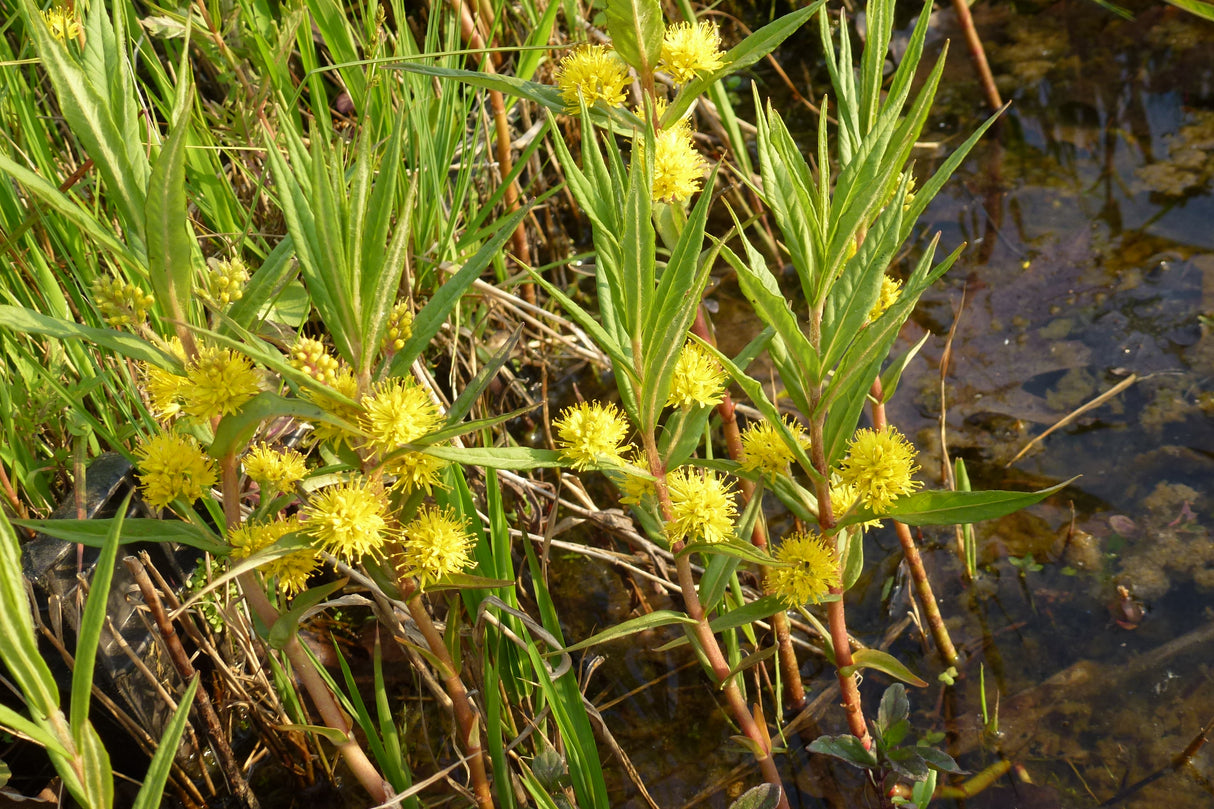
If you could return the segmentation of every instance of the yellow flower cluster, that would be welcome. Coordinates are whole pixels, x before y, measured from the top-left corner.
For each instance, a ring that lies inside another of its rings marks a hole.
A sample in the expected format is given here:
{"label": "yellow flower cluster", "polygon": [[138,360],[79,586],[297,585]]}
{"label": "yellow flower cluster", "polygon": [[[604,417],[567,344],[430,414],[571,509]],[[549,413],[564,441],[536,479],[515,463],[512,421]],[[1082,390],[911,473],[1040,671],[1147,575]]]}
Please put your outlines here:
{"label": "yellow flower cluster", "polygon": [[[349,426],[319,419],[313,422],[313,437],[316,442],[328,441],[337,446],[343,444],[354,446],[361,438],[355,431],[364,411],[356,405],[330,397],[316,391],[306,389],[302,392],[304,398],[320,407],[325,413]],[[338,368],[334,362],[335,371],[327,384],[334,392],[352,400],[358,400],[358,383],[352,371],[344,367]]]}
{"label": "yellow flower cluster", "polygon": [[610,48],[596,45],[586,45],[578,48],[562,59],[556,74],[556,82],[561,91],[562,98],[570,112],[577,112],[580,108],[579,99],[583,99],[587,107],[593,106],[596,101],[602,101],[609,106],[621,105],[625,99],[624,90],[629,81],[626,67]]}
{"label": "yellow flower cluster", "polygon": [[670,392],[666,404],[688,410],[694,406],[715,406],[722,401],[726,391],[724,386],[726,375],[719,361],[699,343],[688,342],[683,348],[676,362],[673,372]]}
{"label": "yellow flower cluster", "polygon": [[786,536],[774,553],[775,560],[780,564],[768,568],[767,578],[768,588],[790,607],[820,602],[831,586],[839,584],[840,566],[835,553],[817,533],[806,531]]}
{"label": "yellow flower cluster", "polygon": [[[307,469],[304,456],[297,451],[289,449],[278,451],[265,444],[259,444],[246,454],[242,461],[246,474],[261,485],[266,490],[288,492],[307,475]],[[271,493],[262,491],[267,495]]]}
{"label": "yellow flower cluster", "polygon": [[403,348],[407,340],[411,337],[414,317],[408,301],[399,301],[393,308],[390,313],[385,333],[383,351],[387,353],[393,353]]}
{"label": "yellow flower cluster", "polygon": [[[759,474],[767,478],[773,479],[782,474],[787,474],[795,458],[793,451],[785,442],[776,427],[765,419],[748,424],[741,436],[743,451],[739,464],[741,469]],[[809,440],[800,425],[787,417],[785,423],[801,447],[808,452]]]}
{"label": "yellow flower cluster", "polygon": [[216,484],[217,474],[213,461],[203,453],[196,441],[189,436],[166,432],[160,433],[140,443],[135,452],[144,499],[154,507],[163,509],[179,497],[191,503]]}
{"label": "yellow flower cluster", "polygon": [[466,522],[459,518],[453,509],[424,506],[403,530],[402,549],[397,561],[397,567],[402,576],[418,576],[423,587],[450,574],[461,572],[471,566],[470,552],[475,542]]}
{"label": "yellow flower cluster", "polygon": [[318,381],[328,385],[336,387],[336,383],[339,372],[339,361],[329,354],[323,343],[313,338],[299,337],[290,351],[290,363],[293,367],[303,371]]}
{"label": "yellow flower cluster", "polygon": [[667,27],[663,39],[659,68],[669,73],[677,84],[686,84],[698,75],[715,72],[724,66],[723,54],[720,49],[720,35],[716,24],[701,20],[696,26],[684,21]]}
{"label": "yellow flower cluster", "polygon": [[915,449],[895,427],[887,426],[881,432],[866,428],[858,431],[849,444],[848,453],[839,470],[839,478],[841,482],[854,488],[863,503],[879,514],[884,513],[895,499],[911,492],[922,485],[911,478],[919,468],[915,463]]}
{"label": "yellow flower cluster", "polygon": [[98,310],[107,324],[114,328],[145,323],[148,309],[154,304],[154,297],[129,281],[125,281],[115,276],[96,278],[90,287]]}
{"label": "yellow flower cluster", "polygon": [[688,199],[700,189],[707,162],[694,148],[690,124],[684,119],[656,133],[654,145],[654,175],[652,197],[655,202],[680,202]]}
{"label": "yellow flower cluster", "polygon": [[629,430],[628,421],[615,405],[583,402],[563,409],[561,416],[553,422],[562,458],[576,470],[581,471],[604,463],[622,464],[622,446]]}
{"label": "yellow flower cluster", "polygon": [[442,417],[437,407],[425,390],[410,378],[394,377],[382,381],[376,385],[372,394],[363,398],[362,404],[364,412],[359,425],[366,434],[368,446],[377,452],[385,454],[423,437],[438,427],[442,422]]}
{"label": "yellow flower cluster", "polygon": [[260,392],[260,378],[248,359],[227,349],[203,347],[186,368],[186,380],[180,391],[183,412],[194,420],[205,421],[238,411],[241,407]]}
{"label": "yellow flower cluster", "polygon": [[[242,560],[272,545],[288,534],[301,531],[302,525],[296,516],[266,523],[245,523],[229,533],[228,539],[232,549],[232,559]],[[292,597],[305,588],[309,578],[319,565],[319,557],[313,548],[303,548],[267,562],[259,568],[270,578],[276,578],[279,590]]]}
{"label": "yellow flower cluster", "polygon": [[331,486],[314,493],[303,510],[303,530],[325,550],[353,565],[365,555],[379,555],[389,535],[388,506],[382,492],[364,480]]}
{"label": "yellow flower cluster", "polygon": [[75,12],[65,7],[57,5],[42,12],[43,18],[53,37],[61,43],[65,44],[69,40],[77,40],[81,34],[81,27]]}
{"label": "yellow flower cluster", "polygon": [[731,485],[713,471],[684,466],[676,469],[667,476],[667,486],[671,504],[671,519],[665,526],[667,537],[671,542],[700,539],[704,542],[713,544],[728,541],[734,534],[734,520],[738,514]]}
{"label": "yellow flower cluster", "polygon": [[249,282],[250,274],[243,260],[239,256],[229,260],[209,259],[208,270],[204,277],[201,291],[204,298],[217,307],[222,308],[233,302],[238,301],[243,297],[243,287]]}
{"label": "yellow flower cluster", "polygon": [[902,289],[902,283],[896,279],[889,276],[884,276],[878,300],[874,305],[867,317],[867,322],[874,322],[892,306],[899,299]]}

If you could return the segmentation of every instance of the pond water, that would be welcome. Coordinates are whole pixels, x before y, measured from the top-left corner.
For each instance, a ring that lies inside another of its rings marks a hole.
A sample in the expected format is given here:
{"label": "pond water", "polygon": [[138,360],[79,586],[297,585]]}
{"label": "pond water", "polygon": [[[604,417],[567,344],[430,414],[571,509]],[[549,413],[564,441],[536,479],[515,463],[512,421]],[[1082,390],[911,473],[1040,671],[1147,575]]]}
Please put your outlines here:
{"label": "pond water", "polygon": [[[1214,715],[1214,421],[1214,321],[1214,227],[1214,27],[1166,6],[1135,6],[1129,22],[1085,0],[1052,4],[981,3],[973,10],[1009,111],[927,211],[924,230],[941,231],[943,254],[965,240],[970,247],[906,328],[906,345],[932,334],[889,409],[890,416],[918,445],[928,485],[940,485],[940,360],[951,325],[958,319],[944,395],[948,452],[965,460],[975,488],[1035,488],[1083,475],[1062,493],[1030,511],[977,528],[979,575],[965,583],[952,530],[925,533],[926,560],[956,643],[965,649],[962,680],[948,695],[934,680],[941,667],[911,627],[890,648],[934,685],[910,691],[917,730],[950,732],[946,745],[971,772],[1006,756],[1023,765],[1032,785],[1009,777],[964,804],[975,807],[1091,807],[1172,763]],[[610,727],[637,729],[623,743],[661,806],[682,806],[701,789],[717,782],[725,788],[703,803],[723,807],[749,773],[731,781],[728,772],[747,758],[719,741],[729,735],[695,669],[661,681],[606,712]],[[873,531],[867,556],[870,572],[853,593],[848,625],[861,641],[872,645],[908,611],[893,534]],[[982,97],[950,11],[936,14],[930,47],[954,41],[928,139],[938,139],[942,156],[982,119]],[[1119,807],[1214,807],[1214,752],[1206,745],[1188,763],[1121,800]],[[855,775],[800,752],[782,761],[794,806],[854,806]],[[676,661],[652,658],[636,646],[614,651],[604,700],[634,688]],[[1122,391],[1048,435],[1020,458],[1012,460],[1029,441],[1085,403],[1125,381]],[[979,715],[980,672],[991,708],[998,703],[1001,735],[983,739]],[[736,318],[736,289],[726,282],[716,293],[723,321]],[[874,708],[886,681],[873,674],[863,685],[866,704]],[[832,677],[811,659],[804,670],[817,693]],[[828,705],[819,730],[840,732],[842,713]],[[624,783],[622,806],[646,805]],[[925,148],[920,170],[939,156]]]}

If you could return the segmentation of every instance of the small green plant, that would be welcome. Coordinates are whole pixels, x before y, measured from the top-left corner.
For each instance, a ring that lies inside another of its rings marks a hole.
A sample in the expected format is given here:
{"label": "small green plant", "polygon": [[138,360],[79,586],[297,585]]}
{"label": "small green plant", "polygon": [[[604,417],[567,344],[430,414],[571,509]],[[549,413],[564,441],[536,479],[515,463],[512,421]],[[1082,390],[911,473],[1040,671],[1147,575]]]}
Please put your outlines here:
{"label": "small green plant", "polygon": [[[908,742],[911,729],[909,703],[904,685],[896,682],[884,691],[872,727],[873,746],[865,748],[854,735],[821,736],[809,745],[811,751],[837,758],[870,772],[883,797],[891,805],[903,806],[909,809],[925,809],[932,796],[938,772],[959,774],[963,772],[949,755],[923,741]],[[911,799],[897,797],[896,785],[901,780],[913,783]]]}

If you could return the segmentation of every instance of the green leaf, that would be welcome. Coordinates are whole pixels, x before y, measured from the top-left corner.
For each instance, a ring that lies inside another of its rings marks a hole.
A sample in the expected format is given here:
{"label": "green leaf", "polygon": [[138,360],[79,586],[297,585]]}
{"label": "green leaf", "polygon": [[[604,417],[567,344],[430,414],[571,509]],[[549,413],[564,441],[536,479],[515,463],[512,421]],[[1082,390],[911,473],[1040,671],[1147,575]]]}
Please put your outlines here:
{"label": "green leaf", "polygon": [[155,809],[161,806],[162,795],[189,717],[189,713],[199,684],[200,675],[195,675],[180,698],[178,706],[168,724],[150,763],[142,785],[131,809]]}
{"label": "green leaf", "polygon": [[779,786],[765,783],[752,788],[744,793],[730,805],[729,809],[775,809],[779,804],[782,790]]}
{"label": "green leaf", "polygon": [[929,684],[921,679],[890,654],[876,649],[859,649],[853,653],[853,665],[843,667],[839,669],[840,676],[849,676],[862,669],[869,668],[877,670],[897,679],[917,687],[925,687]]}
{"label": "green leaf", "polygon": [[919,754],[916,748],[901,748],[888,751],[886,755],[886,761],[895,772],[904,777],[913,781],[920,781],[927,778],[930,771],[925,761]]}
{"label": "green leaf", "polygon": [[83,741],[85,729],[88,724],[89,708],[97,652],[107,612],[107,601],[115,564],[124,518],[134,491],[127,494],[113,519],[109,521],[108,530],[91,579],[88,597],[80,623],[76,648],[75,664],[73,668],[69,714],[72,733],[78,745]]}
{"label": "green leaf", "polygon": [[80,340],[106,348],[128,358],[149,363],[165,370],[181,372],[181,364],[173,357],[138,337],[119,331],[77,324],[44,315],[26,308],[8,305],[0,305],[0,324],[22,334],[38,334],[56,338]]}
{"label": "green leaf", "polygon": [[961,769],[950,755],[942,751],[932,747],[920,744],[915,748],[918,753],[932,769],[955,774],[963,774],[967,771]]}
{"label": "green leaf", "polygon": [[425,592],[430,592],[453,589],[485,589],[508,588],[514,585],[514,580],[496,578],[460,573],[453,573],[446,576],[440,580],[426,585]]}
{"label": "green leaf", "polygon": [[836,536],[845,544],[842,550],[842,584],[844,591],[848,590],[856,583],[863,571],[864,562],[863,535],[858,531],[840,532]]}
{"label": "green leaf", "polygon": [[[1214,4],[1200,0],[1164,0],[1174,6],[1203,19],[1214,22]],[[1126,11],[1122,8],[1120,16],[1125,16]]]}
{"label": "green leaf", "polygon": [[862,742],[853,735],[824,736],[817,737],[808,747],[809,751],[837,758],[861,768],[875,768],[878,762],[874,754],[865,748]]}
{"label": "green leaf", "polygon": [[174,112],[175,120],[153,166],[143,207],[146,228],[149,280],[162,312],[171,319],[180,336],[188,323],[196,256],[198,249],[187,219],[185,185],[185,149],[191,126],[191,93],[187,88]]}
{"label": "green leaf", "polygon": [[300,732],[313,734],[322,738],[335,745],[340,745],[348,742],[350,737],[344,732],[338,729],[322,725],[297,724],[290,723],[274,726],[278,730],[284,732]]}
{"label": "green leaf", "polygon": [[750,624],[758,620],[764,620],[784,610],[784,604],[778,596],[772,595],[767,595],[728,612],[718,616],[709,623],[714,633],[720,632]]}
{"label": "green leaf", "polygon": [[931,336],[931,332],[926,332],[917,343],[890,363],[880,375],[883,401],[889,401],[895,394],[903,372]]}
{"label": "green leaf", "polygon": [[223,417],[215,431],[215,435],[209,450],[212,457],[221,458],[230,452],[239,452],[245,448],[263,422],[275,417],[292,417],[311,422],[318,421],[346,426],[342,422],[317,405],[307,400],[294,397],[284,397],[268,391],[263,391],[249,401],[237,412]]}
{"label": "green leaf", "polygon": [[275,621],[269,632],[267,641],[272,648],[283,649],[298,630],[299,624],[307,612],[344,586],[348,581],[348,577],[309,588],[300,593],[292,600],[290,609],[282,613]]}
{"label": "green leaf", "polygon": [[585,640],[561,649],[558,653],[567,653],[625,637],[644,631],[678,623],[688,626],[694,626],[696,622],[683,613],[667,610],[657,610],[645,615],[619,623]]}
{"label": "green leaf", "polygon": [[707,555],[724,555],[733,557],[759,565],[770,565],[774,561],[767,551],[737,538],[717,543],[693,542],[688,544],[679,552],[678,556],[683,556],[693,552],[697,552]]}
{"label": "green leaf", "polygon": [[[123,520],[120,544],[144,542],[176,542],[218,555],[227,555],[230,549],[211,534],[192,524],[175,520],[164,520],[148,518]],[[67,542],[77,543],[95,547],[103,547],[109,534],[113,520],[71,520],[47,519],[43,520],[13,520],[13,524],[39,531]]]}
{"label": "green leaf", "polygon": [[663,16],[659,0],[607,0],[606,9],[608,33],[618,55],[644,78],[654,70],[660,57],[664,28]]}
{"label": "green leaf", "polygon": [[497,469],[522,470],[541,468],[553,468],[565,465],[558,451],[521,447],[471,447],[431,446],[426,448],[427,454],[465,465],[472,465]]}
{"label": "green leaf", "polygon": [[61,741],[47,728],[25,717],[6,705],[0,704],[0,727],[27,736],[36,743],[57,755],[67,758],[69,753]]}
{"label": "green leaf", "polygon": [[[1069,485],[1079,478],[1075,477],[1051,487],[1034,492],[1020,492],[996,490],[975,492],[923,491],[895,500],[888,511],[881,516],[887,516],[909,525],[951,525],[973,523],[999,518],[1039,502]],[[850,524],[876,518],[868,509],[861,509],[862,514],[850,516],[845,522]]]}
{"label": "green leaf", "polygon": [[[908,718],[910,708],[905,687],[902,683],[894,683],[886,689],[879,704],[877,718],[877,726],[884,733],[895,724]],[[892,745],[898,742],[888,742]]]}

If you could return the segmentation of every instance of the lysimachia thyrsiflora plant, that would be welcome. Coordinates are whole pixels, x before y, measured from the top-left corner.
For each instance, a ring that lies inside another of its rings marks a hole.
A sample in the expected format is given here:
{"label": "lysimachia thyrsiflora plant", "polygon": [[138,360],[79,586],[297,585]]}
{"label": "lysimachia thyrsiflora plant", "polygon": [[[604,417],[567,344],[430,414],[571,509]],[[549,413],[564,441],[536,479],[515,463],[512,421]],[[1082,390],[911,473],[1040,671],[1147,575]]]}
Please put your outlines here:
{"label": "lysimachia thyrsiflora plant", "polygon": [[[821,115],[813,169],[773,108],[757,109],[759,178],[744,178],[764,202],[782,234],[782,253],[768,256],[755,247],[741,221],[726,240],[705,233],[717,170],[696,153],[691,113],[699,96],[716,81],[774,47],[821,4],[775,22],[723,54],[717,31],[707,22],[666,25],[657,2],[608,2],[609,45],[576,46],[560,60],[555,90],[514,84],[512,90],[578,119],[581,155],[554,141],[568,186],[593,229],[598,318],[537,276],[611,358],[620,403],[583,402],[566,409],[553,424],[564,458],[577,469],[601,468],[614,482],[652,536],[675,552],[686,612],[654,614],[608,630],[583,644],[666,623],[679,623],[720,687],[732,714],[771,782],[777,783],[769,742],[744,702],[736,645],[727,652],[716,635],[788,608],[826,602],[829,627],[822,630],[836,665],[850,729],[863,750],[872,746],[857,688],[858,669],[870,667],[917,684],[923,682],[890,655],[868,650],[851,653],[842,598],[863,567],[862,530],[886,517],[911,525],[991,518],[1039,500],[1041,494],[920,492],[914,448],[897,429],[884,423],[883,405],[914,352],[891,360],[895,339],[922,292],[948,269],[962,248],[935,264],[933,239],[902,282],[888,272],[923,210],[989,124],[982,125],[916,193],[909,161],[928,114],[945,59],[942,55],[918,92],[911,94],[931,9],[925,6],[900,64],[888,82],[883,75],[892,28],[893,2],[869,3],[867,44],[857,71],[845,27],[837,45],[826,14],[819,17],[840,123],[833,133]],[[709,271],[719,256],[736,270],[744,293],[768,328],[740,357],[721,355],[693,327]],[[714,460],[705,427],[724,397],[723,369],[763,415],[740,435],[732,461]],[[758,520],[762,492],[773,491],[803,526],[769,552],[747,541]],[[744,369],[765,348],[774,361],[793,416],[787,416]],[[743,559],[763,566],[768,595],[746,605],[737,599],[736,567]],[[797,271],[800,303],[789,301],[769,266],[787,262]],[[697,585],[690,564],[692,553],[705,556],[706,572]],[[864,406],[875,401],[874,427],[857,429]],[[736,496],[744,487],[748,495],[741,510]]]}

